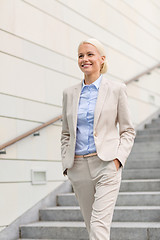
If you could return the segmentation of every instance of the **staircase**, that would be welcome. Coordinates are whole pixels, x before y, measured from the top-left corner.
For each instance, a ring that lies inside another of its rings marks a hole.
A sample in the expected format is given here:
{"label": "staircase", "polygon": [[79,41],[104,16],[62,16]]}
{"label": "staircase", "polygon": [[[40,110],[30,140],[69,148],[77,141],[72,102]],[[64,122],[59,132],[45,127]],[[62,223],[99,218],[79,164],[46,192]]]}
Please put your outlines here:
{"label": "staircase", "polygon": [[[160,118],[153,120],[151,124],[147,124],[144,130],[138,131],[136,136],[135,143],[129,158],[123,171],[122,182],[114,213],[111,231],[111,240],[160,240]],[[73,192],[66,194],[61,194],[57,196],[57,206],[50,208],[40,210],[40,221],[26,225],[20,227],[20,233],[21,239],[33,239],[76,240],[87,240],[88,236],[79,207]]]}

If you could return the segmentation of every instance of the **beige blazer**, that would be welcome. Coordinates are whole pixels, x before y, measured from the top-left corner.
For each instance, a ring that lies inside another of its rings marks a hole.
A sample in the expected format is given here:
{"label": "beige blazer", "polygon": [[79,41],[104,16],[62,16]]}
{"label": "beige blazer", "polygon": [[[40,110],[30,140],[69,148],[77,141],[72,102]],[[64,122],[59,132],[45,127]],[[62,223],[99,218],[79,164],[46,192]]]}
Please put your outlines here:
{"label": "beige blazer", "polygon": [[[99,90],[94,116],[94,137],[97,154],[101,160],[105,161],[109,161],[118,158],[122,165],[124,166],[126,160],[132,148],[134,141],[135,135],[135,131],[133,126],[131,120],[128,108],[128,104],[126,90],[126,85],[122,83],[116,82],[103,78],[100,84]],[[74,161],[76,138],[77,114],[80,95],[82,86],[82,82],[69,88],[64,90],[63,95],[63,105],[62,122],[61,145],[61,153],[62,157],[63,171],[67,168],[72,168]],[[117,129],[118,123],[119,125]]]}

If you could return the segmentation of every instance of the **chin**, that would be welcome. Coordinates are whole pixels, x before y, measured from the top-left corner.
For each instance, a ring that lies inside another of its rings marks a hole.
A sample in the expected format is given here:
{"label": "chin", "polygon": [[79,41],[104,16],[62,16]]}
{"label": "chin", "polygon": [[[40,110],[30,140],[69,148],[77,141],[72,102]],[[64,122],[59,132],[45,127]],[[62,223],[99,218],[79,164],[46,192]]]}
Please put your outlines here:
{"label": "chin", "polygon": [[92,71],[87,70],[89,71],[85,70],[81,71],[86,75],[88,75],[92,74]]}

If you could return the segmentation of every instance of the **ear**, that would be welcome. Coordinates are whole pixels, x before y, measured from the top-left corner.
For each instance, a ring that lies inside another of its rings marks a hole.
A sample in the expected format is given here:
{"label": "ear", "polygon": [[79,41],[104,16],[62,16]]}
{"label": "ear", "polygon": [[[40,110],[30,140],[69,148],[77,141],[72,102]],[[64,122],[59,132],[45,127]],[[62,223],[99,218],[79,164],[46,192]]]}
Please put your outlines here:
{"label": "ear", "polygon": [[102,64],[104,63],[106,57],[105,56],[101,56]]}

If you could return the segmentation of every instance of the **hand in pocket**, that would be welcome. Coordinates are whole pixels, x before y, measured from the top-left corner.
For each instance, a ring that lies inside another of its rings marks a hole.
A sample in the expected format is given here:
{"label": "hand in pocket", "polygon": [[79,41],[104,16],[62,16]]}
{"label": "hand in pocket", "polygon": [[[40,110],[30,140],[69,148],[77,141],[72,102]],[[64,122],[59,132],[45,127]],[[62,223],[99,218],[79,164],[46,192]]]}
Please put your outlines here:
{"label": "hand in pocket", "polygon": [[119,160],[117,159],[115,159],[113,160],[117,170],[117,172],[121,164]]}

